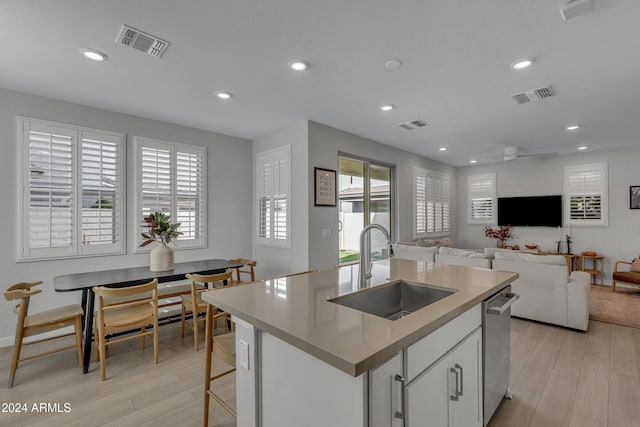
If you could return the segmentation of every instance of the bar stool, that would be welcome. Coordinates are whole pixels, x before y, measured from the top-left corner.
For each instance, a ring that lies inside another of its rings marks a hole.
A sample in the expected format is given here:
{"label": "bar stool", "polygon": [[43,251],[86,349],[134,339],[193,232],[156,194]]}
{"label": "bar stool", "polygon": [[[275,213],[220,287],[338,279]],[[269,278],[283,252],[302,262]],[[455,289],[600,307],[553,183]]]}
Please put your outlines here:
{"label": "bar stool", "polygon": [[[218,318],[224,317],[230,320],[230,315],[225,312],[214,314],[217,308],[207,303],[205,330],[205,363],[204,386],[204,427],[208,427],[210,398],[214,399],[227,411],[237,418],[237,414],[235,410],[228,405],[221,397],[212,390],[211,385],[212,381],[230,374],[236,371],[235,331],[214,336],[213,332],[214,326]],[[212,367],[212,358],[213,354],[218,359],[232,367],[225,371],[212,377],[211,375]]]}

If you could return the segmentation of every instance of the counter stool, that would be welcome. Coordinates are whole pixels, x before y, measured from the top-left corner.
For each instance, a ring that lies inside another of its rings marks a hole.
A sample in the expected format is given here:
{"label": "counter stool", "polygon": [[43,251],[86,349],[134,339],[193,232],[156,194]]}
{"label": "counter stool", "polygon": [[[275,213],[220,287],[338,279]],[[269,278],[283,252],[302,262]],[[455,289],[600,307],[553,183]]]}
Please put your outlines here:
{"label": "counter stool", "polygon": [[[204,385],[204,427],[208,427],[210,398],[214,399],[227,411],[237,418],[237,414],[235,410],[228,405],[221,397],[212,390],[211,383],[215,380],[232,373],[236,371],[236,363],[235,332],[232,332],[214,336],[213,331],[217,319],[223,317],[230,319],[229,313],[223,312],[213,314],[218,310],[213,306],[207,303],[205,330],[205,362]],[[232,367],[225,371],[212,377],[211,375],[212,367],[212,358],[213,354],[218,359]]]}

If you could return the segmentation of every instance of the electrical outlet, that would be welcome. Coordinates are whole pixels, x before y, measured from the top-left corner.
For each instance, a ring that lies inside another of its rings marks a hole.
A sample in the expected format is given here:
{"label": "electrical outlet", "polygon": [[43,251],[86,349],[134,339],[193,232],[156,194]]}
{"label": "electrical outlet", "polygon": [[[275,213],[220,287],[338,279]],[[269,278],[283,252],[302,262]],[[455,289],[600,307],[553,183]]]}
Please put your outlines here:
{"label": "electrical outlet", "polygon": [[249,370],[249,345],[250,344],[245,341],[241,340],[239,342],[239,362],[240,366],[248,370]]}

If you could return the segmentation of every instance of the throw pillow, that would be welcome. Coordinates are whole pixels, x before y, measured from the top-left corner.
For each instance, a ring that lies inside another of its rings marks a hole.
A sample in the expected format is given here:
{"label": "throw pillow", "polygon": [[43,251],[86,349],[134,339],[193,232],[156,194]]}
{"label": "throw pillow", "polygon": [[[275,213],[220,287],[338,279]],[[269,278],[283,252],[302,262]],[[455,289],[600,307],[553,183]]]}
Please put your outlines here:
{"label": "throw pillow", "polygon": [[632,272],[640,272],[640,258],[635,258],[632,262],[632,264],[630,270]]}
{"label": "throw pillow", "polygon": [[451,247],[452,248],[454,247],[453,242],[449,239],[451,238],[445,237],[447,238],[443,238],[436,241],[436,244],[439,246]]}

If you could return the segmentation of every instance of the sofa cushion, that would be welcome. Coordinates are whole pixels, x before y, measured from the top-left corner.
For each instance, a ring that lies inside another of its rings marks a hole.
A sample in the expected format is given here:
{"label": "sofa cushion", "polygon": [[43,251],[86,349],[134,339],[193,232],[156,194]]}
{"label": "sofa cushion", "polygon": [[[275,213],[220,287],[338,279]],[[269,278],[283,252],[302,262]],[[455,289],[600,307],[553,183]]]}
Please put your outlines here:
{"label": "sofa cushion", "polygon": [[489,258],[488,255],[483,252],[480,252],[469,250],[454,248],[444,247],[440,247],[438,253],[442,255],[475,258],[479,258],[484,259]]}
{"label": "sofa cushion", "polygon": [[567,266],[567,262],[564,256],[560,255],[539,255],[516,252],[517,251],[499,251],[495,253],[494,258],[497,260],[514,261],[531,263],[538,264],[546,264]]}

